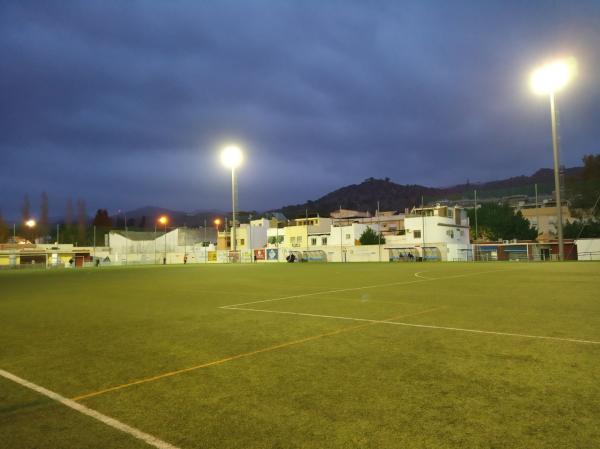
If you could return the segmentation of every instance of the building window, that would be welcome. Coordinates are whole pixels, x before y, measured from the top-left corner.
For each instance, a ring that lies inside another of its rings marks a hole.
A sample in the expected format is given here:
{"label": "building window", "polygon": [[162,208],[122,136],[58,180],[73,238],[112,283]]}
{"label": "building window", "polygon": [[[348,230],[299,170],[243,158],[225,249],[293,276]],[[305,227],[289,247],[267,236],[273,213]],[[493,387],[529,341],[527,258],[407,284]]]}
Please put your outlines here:
{"label": "building window", "polygon": [[346,240],[350,240],[351,238],[351,234],[346,234],[345,237]]}
{"label": "building window", "polygon": [[406,231],[405,233],[405,229],[401,229],[398,231],[398,235],[405,235]]}
{"label": "building window", "polygon": [[414,238],[421,238],[421,231],[419,230],[414,230],[413,233]]}
{"label": "building window", "polygon": [[240,244],[243,245],[245,244],[245,239],[240,239]]}
{"label": "building window", "polygon": [[453,215],[453,210],[449,208],[447,211],[447,214],[448,218],[453,218],[454,214]]}
{"label": "building window", "polygon": [[322,237],[322,244],[323,246],[327,245],[327,237]]}
{"label": "building window", "polygon": [[293,244],[296,242],[296,238],[294,237],[290,237],[290,243]]}
{"label": "building window", "polygon": [[450,238],[454,238],[454,231],[452,230],[447,230],[446,234],[447,232],[447,234]]}
{"label": "building window", "polygon": [[297,243],[301,243],[302,241],[302,236],[298,236],[297,239]]}
{"label": "building window", "polygon": [[311,238],[311,245],[316,246],[317,244],[317,238]]}

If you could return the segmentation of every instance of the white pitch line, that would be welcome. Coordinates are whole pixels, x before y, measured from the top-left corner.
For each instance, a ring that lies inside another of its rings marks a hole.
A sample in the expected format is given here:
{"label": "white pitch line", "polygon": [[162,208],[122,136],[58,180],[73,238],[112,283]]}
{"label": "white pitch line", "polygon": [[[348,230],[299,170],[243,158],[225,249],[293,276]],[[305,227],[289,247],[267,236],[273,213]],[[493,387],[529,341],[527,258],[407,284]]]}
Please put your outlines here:
{"label": "white pitch line", "polygon": [[377,323],[411,327],[442,330],[492,335],[505,336],[524,338],[549,340],[588,344],[600,345],[600,341],[588,340],[581,339],[546,336],[504,332],[451,327],[398,322],[387,320],[379,320],[339,316],[324,315],[307,313],[284,311],[278,311],[262,309],[245,308],[233,307],[229,307],[230,310],[238,310],[282,314],[304,316],[355,321]]}
{"label": "white pitch line", "polygon": [[423,272],[418,272],[414,274],[415,277],[427,280],[435,280],[435,278],[428,278],[424,276],[421,275],[424,273],[426,273],[426,271],[421,271]]}
{"label": "white pitch line", "polygon": [[362,290],[390,286],[406,285],[410,284],[428,282],[439,280],[444,280],[462,277],[472,276],[503,271],[508,271],[505,269],[501,270],[494,270],[456,275],[439,278],[421,278],[417,280],[395,282],[389,283],[339,289],[323,291],[269,299],[259,300],[249,302],[227,305],[218,308],[228,309],[240,306],[269,302],[301,298],[326,294]]}
{"label": "white pitch line", "polygon": [[81,413],[91,417],[103,423],[108,426],[130,435],[146,443],[159,449],[179,449],[178,447],[170,444],[140,430],[130,426],[74,401],[64,397],[61,395],[19,377],[7,371],[0,369],[0,376],[19,384]]}

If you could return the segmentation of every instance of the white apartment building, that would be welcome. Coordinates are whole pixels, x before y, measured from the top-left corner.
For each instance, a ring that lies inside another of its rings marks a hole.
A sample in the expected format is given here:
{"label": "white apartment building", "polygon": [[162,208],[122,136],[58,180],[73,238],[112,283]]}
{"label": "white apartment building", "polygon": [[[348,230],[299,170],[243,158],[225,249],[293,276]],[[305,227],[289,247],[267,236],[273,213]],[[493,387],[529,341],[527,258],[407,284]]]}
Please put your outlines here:
{"label": "white apartment building", "polygon": [[470,226],[466,210],[459,206],[443,206],[439,205],[429,207],[415,208],[404,216],[404,229],[400,231],[400,235],[386,235],[386,246],[390,249],[414,250],[414,255],[428,259],[447,260],[469,260],[471,248],[469,233]]}

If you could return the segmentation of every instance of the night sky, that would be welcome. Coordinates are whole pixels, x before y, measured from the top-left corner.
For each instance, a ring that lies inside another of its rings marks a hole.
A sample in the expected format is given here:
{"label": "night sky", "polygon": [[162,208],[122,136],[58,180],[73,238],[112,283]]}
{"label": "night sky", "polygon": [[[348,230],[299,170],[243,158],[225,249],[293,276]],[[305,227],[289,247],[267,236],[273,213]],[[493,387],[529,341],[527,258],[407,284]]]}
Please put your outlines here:
{"label": "night sky", "polygon": [[390,177],[393,182],[440,186],[504,178],[552,166],[548,100],[530,93],[527,76],[533,67],[555,56],[574,55],[579,63],[579,75],[559,97],[563,164],[579,165],[583,154],[600,152],[600,1],[325,1],[122,1],[0,1],[0,207],[4,216],[17,217],[24,194],[28,193],[36,210],[42,190],[50,195],[50,216],[62,215],[67,196],[84,199],[91,214],[96,208],[127,209],[150,205],[190,211],[230,208],[230,174],[219,163],[219,148],[233,141],[245,149],[246,160],[238,175],[240,208],[262,210],[315,199],[330,191],[372,177]]}

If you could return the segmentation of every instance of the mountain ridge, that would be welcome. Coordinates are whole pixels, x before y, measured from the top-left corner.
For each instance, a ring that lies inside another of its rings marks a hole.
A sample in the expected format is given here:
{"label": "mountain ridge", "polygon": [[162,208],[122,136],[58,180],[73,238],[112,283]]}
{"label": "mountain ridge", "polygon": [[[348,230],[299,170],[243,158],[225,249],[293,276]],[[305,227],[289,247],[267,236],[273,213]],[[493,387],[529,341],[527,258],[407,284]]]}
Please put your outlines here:
{"label": "mountain ridge", "polygon": [[[306,213],[327,216],[332,212],[340,208],[375,212],[378,201],[380,210],[392,210],[401,211],[421,204],[421,196],[425,203],[443,200],[458,200],[473,197],[473,191],[477,190],[478,198],[486,198],[527,193],[533,195],[533,185],[538,184],[538,193],[548,195],[553,191],[554,181],[553,169],[542,168],[529,175],[520,175],[494,181],[458,184],[446,187],[431,187],[415,184],[400,184],[393,182],[388,178],[380,179],[371,177],[358,184],[352,184],[341,187],[314,200],[264,211],[264,213],[281,212],[288,218],[302,217]],[[227,216],[231,213],[211,209],[187,212],[154,206],[146,206],[125,212],[128,220],[133,220],[137,223],[145,216],[146,226],[150,226],[159,215],[168,215],[172,226],[202,226],[205,219],[210,227],[214,218]],[[577,176],[584,167],[571,167],[563,170],[563,176],[568,179]],[[239,211],[239,219],[245,221],[249,213],[260,216],[256,211]]]}
{"label": "mountain ridge", "polygon": [[[301,217],[306,213],[327,216],[333,211],[340,208],[375,212],[378,201],[380,210],[392,210],[401,211],[421,204],[422,200],[426,203],[444,199],[453,200],[472,198],[476,189],[480,198],[488,198],[494,196],[506,196],[525,193],[532,194],[534,184],[538,185],[539,194],[548,194],[552,192],[554,184],[554,170],[547,168],[542,168],[530,175],[521,175],[488,182],[459,184],[447,187],[431,187],[415,184],[399,184],[392,182],[389,178],[377,179],[372,177],[365,179],[362,183],[345,186],[328,193],[316,200],[310,200],[304,203],[286,206],[271,210],[281,212],[289,218]],[[572,167],[563,169],[563,176],[569,178],[577,176],[584,167]]]}

